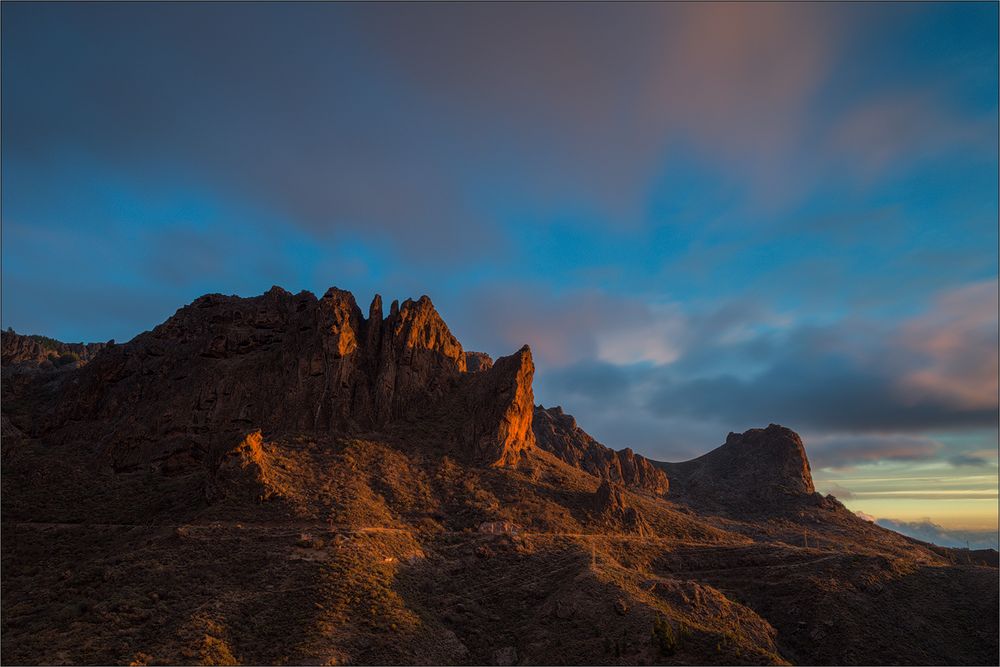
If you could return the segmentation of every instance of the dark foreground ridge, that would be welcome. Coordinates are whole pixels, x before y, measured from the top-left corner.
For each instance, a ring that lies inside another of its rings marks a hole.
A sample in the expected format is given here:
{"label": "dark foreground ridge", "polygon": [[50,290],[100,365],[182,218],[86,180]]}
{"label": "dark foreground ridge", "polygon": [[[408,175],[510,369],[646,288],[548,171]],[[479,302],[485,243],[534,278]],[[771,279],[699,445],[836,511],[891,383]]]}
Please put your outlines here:
{"label": "dark foreground ridge", "polygon": [[533,405],[533,362],[527,346],[494,362],[487,354],[463,350],[427,297],[383,307],[377,295],[365,316],[350,293],[332,288],[322,298],[275,288],[259,297],[203,296],[156,328],[124,344],[74,345],[4,331],[2,341],[3,663],[197,664],[273,663],[358,664],[997,664],[997,578],[994,557],[926,545],[860,520],[833,498],[815,493],[804,444],[795,432],[777,425],[730,435],[719,448],[685,463],[662,463],[600,444],[560,409]]}

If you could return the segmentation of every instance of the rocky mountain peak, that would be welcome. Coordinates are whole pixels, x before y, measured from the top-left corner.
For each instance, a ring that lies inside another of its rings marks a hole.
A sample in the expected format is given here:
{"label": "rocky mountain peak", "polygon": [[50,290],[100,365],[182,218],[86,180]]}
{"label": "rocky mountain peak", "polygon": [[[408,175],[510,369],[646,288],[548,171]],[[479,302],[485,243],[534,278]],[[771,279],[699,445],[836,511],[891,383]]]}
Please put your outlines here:
{"label": "rocky mountain peak", "polygon": [[[397,350],[403,357],[405,363],[409,363],[413,356],[426,351],[438,356],[438,363],[448,366],[453,366],[456,372],[465,372],[465,356],[461,345],[452,334],[444,321],[434,307],[429,297],[425,295],[416,301],[408,299],[402,303],[396,315],[390,314],[386,327],[392,337]],[[409,359],[406,358],[405,352],[409,352]]]}
{"label": "rocky mountain peak", "polygon": [[[354,433],[392,430],[396,425],[438,419],[446,407],[462,405],[460,415],[471,427],[439,429],[454,434],[471,457],[486,465],[513,463],[535,440],[531,431],[533,362],[527,346],[491,365],[488,355],[474,355],[476,373],[467,373],[467,355],[427,296],[393,303],[388,316],[383,319],[381,296],[375,295],[366,319],[351,292],[332,287],[319,299],[307,292],[295,295],[276,287],[257,297],[245,298],[215,294],[200,297],[159,326],[125,344],[110,348],[75,376],[52,406],[52,418],[30,425],[38,433],[53,433],[58,439],[98,442],[119,467],[160,459],[201,460],[225,434],[256,428],[270,434],[297,432]],[[4,348],[12,357],[34,354],[34,348],[5,334]]]}
{"label": "rocky mountain peak", "polygon": [[811,470],[801,437],[791,429],[773,423],[765,428],[751,429],[741,434],[730,433],[723,447],[740,449],[732,456],[756,461],[762,477],[775,487],[791,493],[810,494],[815,492],[811,474]]}
{"label": "rocky mountain peak", "polygon": [[791,498],[801,498],[815,494],[810,467],[801,438],[793,430],[772,423],[766,428],[751,429],[743,433],[730,433],[723,445],[698,458],[681,463],[660,464],[666,471],[674,485],[674,491],[691,499],[743,510],[773,506]]}
{"label": "rocky mountain peak", "polygon": [[533,395],[532,382],[535,369],[530,348],[526,345],[512,355],[498,358],[490,368],[484,371],[466,374],[462,392],[467,411],[472,417],[463,428],[466,438],[474,441],[476,455],[479,461],[492,465],[509,466],[517,463],[523,452],[535,445],[535,437],[532,429],[533,411]]}

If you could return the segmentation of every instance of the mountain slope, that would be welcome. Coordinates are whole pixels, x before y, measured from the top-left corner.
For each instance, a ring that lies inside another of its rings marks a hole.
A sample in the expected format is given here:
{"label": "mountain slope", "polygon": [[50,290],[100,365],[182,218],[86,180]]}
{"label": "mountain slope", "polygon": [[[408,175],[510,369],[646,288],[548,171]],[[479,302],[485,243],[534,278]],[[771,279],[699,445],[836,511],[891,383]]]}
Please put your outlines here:
{"label": "mountain slope", "polygon": [[968,563],[855,517],[834,499],[813,493],[804,446],[794,433],[774,426],[731,437],[717,450],[686,464],[660,464],[600,446],[567,416],[532,406],[530,349],[496,360],[463,350],[426,298],[393,306],[384,318],[378,297],[364,318],[349,293],[331,289],[322,299],[275,289],[257,298],[204,296],[152,331],[102,351],[80,367],[42,369],[26,361],[3,366],[2,517],[3,663],[577,664],[990,663],[997,661],[997,569]]}

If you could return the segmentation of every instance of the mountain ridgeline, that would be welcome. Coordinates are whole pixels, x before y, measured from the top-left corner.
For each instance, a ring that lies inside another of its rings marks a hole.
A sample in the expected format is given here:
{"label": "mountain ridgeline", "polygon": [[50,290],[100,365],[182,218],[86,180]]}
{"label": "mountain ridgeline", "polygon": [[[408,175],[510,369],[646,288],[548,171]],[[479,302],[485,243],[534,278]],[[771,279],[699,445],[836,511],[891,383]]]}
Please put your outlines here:
{"label": "mountain ridgeline", "polygon": [[615,664],[760,664],[995,663],[997,658],[997,570],[965,552],[926,545],[861,520],[832,497],[815,493],[804,443],[795,432],[777,425],[729,435],[723,445],[687,463],[662,463],[597,442],[560,408],[534,405],[532,355],[528,345],[498,359],[462,348],[427,296],[384,307],[378,295],[364,313],[350,293],[332,287],[322,297],[275,288],[254,298],[207,294],[127,343],[67,346],[49,338],[2,333],[3,661],[20,663]]}
{"label": "mountain ridgeline", "polygon": [[[339,434],[392,433],[415,423],[433,423],[439,436],[471,462],[495,466],[515,466],[526,449],[535,446],[592,475],[637,491],[666,496],[670,487],[667,465],[653,462],[627,448],[617,452],[596,441],[559,407],[533,406],[532,384],[534,367],[529,346],[494,362],[487,353],[465,351],[427,298],[394,302],[384,317],[381,296],[375,295],[366,319],[351,293],[331,287],[320,300],[307,291],[295,295],[277,287],[254,299],[208,294],[179,311],[165,323],[125,344],[104,346],[80,359],[71,382],[57,376],[48,418],[26,425],[33,435],[97,443],[119,469],[146,464],[176,464],[201,461],[216,447],[242,440],[248,430],[259,429],[270,435],[314,432]],[[766,455],[763,459],[727,445],[705,458],[733,460],[751,487],[756,486],[755,461],[763,462],[767,479],[781,487],[783,473],[792,478],[783,488],[804,493],[814,492],[802,448],[788,452],[779,444],[768,450],[766,438],[754,436]],[[6,364],[44,361],[30,338],[5,331],[2,350]],[[730,479],[715,468],[696,477],[703,486]],[[691,462],[677,467],[686,480]],[[806,481],[794,483],[800,473]]]}

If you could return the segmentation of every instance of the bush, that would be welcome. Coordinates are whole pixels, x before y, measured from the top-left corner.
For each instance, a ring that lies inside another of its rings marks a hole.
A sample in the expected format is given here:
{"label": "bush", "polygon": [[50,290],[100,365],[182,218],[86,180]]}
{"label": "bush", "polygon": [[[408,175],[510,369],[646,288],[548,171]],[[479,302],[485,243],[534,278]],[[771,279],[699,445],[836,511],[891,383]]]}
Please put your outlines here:
{"label": "bush", "polygon": [[676,651],[678,647],[678,638],[670,622],[663,615],[658,615],[654,620],[652,632],[652,640],[662,656],[672,656]]}
{"label": "bush", "polygon": [[71,352],[67,352],[56,358],[54,354],[50,354],[49,358],[55,366],[64,366],[81,360],[78,354]]}

